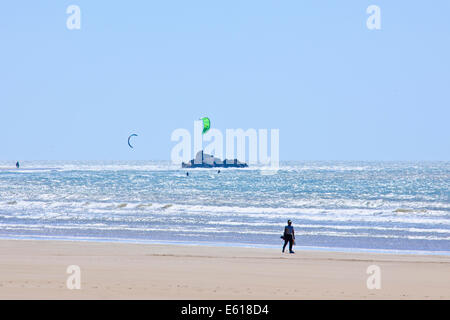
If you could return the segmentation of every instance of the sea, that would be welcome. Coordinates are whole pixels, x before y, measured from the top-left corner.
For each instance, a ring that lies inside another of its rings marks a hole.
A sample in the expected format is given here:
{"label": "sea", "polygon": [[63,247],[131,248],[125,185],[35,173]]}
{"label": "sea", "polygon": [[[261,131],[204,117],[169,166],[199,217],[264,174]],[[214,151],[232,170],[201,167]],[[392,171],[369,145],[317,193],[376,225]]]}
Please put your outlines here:
{"label": "sea", "polygon": [[19,169],[15,168],[15,161],[0,161],[0,238],[145,243],[282,248],[281,235],[288,219],[292,220],[296,235],[296,249],[310,250],[355,251],[374,251],[400,253],[450,254],[450,162],[346,162],[330,161],[281,162],[279,171],[267,174],[257,166],[239,169],[183,169],[166,161],[23,161]]}

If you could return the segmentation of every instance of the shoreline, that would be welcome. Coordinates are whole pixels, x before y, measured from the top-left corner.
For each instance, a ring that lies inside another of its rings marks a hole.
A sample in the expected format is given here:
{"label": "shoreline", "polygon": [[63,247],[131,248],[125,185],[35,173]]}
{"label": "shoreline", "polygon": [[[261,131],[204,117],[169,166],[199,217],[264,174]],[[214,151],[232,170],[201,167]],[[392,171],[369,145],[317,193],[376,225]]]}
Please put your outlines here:
{"label": "shoreline", "polygon": [[[97,238],[79,238],[65,237],[43,236],[6,237],[0,237],[0,241],[6,240],[7,241],[11,240],[26,241],[56,241],[90,243],[115,243],[149,245],[187,246],[234,248],[272,249],[280,250],[282,246],[282,242],[278,245],[271,245],[247,243],[217,242],[186,241],[168,240],[149,240],[135,239]],[[326,247],[304,246],[295,245],[293,249],[300,251],[307,251],[346,253],[367,253],[382,254],[401,255],[446,256],[450,256],[450,251],[432,251],[420,250],[398,249],[347,248],[341,247]]]}
{"label": "shoreline", "polygon": [[[398,255],[378,253],[307,251],[298,250],[295,254],[282,254],[279,249],[196,246],[100,242],[21,240],[0,240],[0,299],[191,299],[196,300],[213,299],[398,299],[450,299],[450,257],[434,255]],[[65,284],[69,276],[66,269],[72,265],[80,266],[81,273],[81,290],[69,290]],[[367,268],[373,265],[379,266],[381,273],[381,289],[367,289]]]}

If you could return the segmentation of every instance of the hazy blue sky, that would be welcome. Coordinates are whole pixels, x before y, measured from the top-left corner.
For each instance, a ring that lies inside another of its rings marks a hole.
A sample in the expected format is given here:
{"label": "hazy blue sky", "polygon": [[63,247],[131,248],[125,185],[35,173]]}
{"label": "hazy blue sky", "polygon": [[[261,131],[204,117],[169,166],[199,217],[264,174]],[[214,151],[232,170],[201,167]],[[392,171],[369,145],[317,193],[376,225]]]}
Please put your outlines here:
{"label": "hazy blue sky", "polygon": [[[177,128],[193,129],[193,121],[204,115],[210,116],[214,128],[280,128],[280,158],[287,160],[450,160],[450,1],[316,1],[211,0],[197,1],[60,1],[10,1],[2,1],[0,8],[0,160],[58,159],[169,159],[174,142],[170,141],[171,132]],[[66,9],[71,3],[81,7],[81,30],[68,30]],[[381,7],[381,30],[368,30],[366,9],[371,3]],[[130,133],[137,133],[134,150],[128,147],[126,141]]]}

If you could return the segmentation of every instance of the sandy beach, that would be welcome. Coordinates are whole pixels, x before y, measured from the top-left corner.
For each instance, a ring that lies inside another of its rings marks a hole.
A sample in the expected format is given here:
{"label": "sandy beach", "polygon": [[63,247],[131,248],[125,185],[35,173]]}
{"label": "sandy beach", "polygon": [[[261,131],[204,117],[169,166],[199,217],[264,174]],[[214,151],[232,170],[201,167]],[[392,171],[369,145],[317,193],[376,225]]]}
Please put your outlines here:
{"label": "sandy beach", "polygon": [[[450,256],[393,255],[389,254],[298,251],[294,255],[284,254],[274,249],[163,245],[54,241],[0,240],[0,299],[7,299],[450,299]],[[68,290],[66,283],[69,276],[66,268],[72,264],[80,267],[81,289]],[[369,276],[366,272],[370,265],[379,265],[381,273],[381,288],[369,290],[366,283]]]}

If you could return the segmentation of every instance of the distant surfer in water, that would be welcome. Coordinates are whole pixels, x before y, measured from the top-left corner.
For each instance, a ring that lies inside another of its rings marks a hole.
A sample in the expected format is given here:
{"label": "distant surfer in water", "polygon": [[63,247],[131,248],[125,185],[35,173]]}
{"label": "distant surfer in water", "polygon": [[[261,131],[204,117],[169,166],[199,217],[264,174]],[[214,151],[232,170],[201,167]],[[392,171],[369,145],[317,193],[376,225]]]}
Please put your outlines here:
{"label": "distant surfer in water", "polygon": [[284,253],[287,243],[289,243],[289,253],[295,253],[292,249],[294,243],[295,237],[294,229],[292,225],[292,221],[290,220],[287,221],[288,225],[286,227],[285,225],[284,233],[282,239],[284,239],[285,242],[284,243],[282,251]]}
{"label": "distant surfer in water", "polygon": [[17,161],[16,164],[16,165],[17,170],[20,166],[19,161]]}
{"label": "distant surfer in water", "polygon": [[186,176],[189,176],[189,172],[186,172]]}

